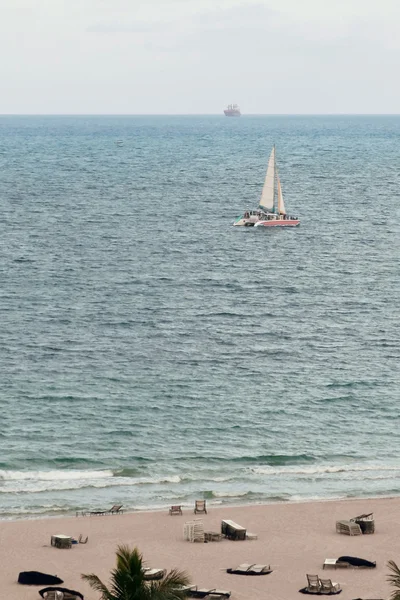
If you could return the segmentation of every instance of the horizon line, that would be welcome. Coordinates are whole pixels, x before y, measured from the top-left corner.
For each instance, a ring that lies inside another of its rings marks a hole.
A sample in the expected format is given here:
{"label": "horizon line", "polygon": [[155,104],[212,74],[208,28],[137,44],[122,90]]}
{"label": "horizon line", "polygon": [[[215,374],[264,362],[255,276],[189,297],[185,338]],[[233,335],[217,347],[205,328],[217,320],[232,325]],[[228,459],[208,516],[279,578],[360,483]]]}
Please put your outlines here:
{"label": "horizon line", "polygon": [[[31,117],[36,116],[99,116],[122,117],[135,117],[158,116],[162,117],[203,116],[208,116],[225,117],[224,113],[140,113],[83,113],[85,112],[79,113],[44,113],[0,113],[0,117],[23,116]],[[284,117],[307,116],[333,116],[337,117],[344,116],[400,116],[400,113],[348,113],[243,113],[239,117],[254,116],[280,116]]]}

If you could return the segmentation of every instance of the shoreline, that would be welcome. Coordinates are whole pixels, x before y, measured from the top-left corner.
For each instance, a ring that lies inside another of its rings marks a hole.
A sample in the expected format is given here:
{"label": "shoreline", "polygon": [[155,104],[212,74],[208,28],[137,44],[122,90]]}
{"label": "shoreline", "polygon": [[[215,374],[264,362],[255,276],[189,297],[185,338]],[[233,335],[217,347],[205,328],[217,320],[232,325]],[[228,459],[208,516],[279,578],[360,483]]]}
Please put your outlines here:
{"label": "shoreline", "polygon": [[[368,501],[383,500],[400,499],[400,491],[398,495],[394,494],[374,496],[340,497],[316,498],[293,500],[274,501],[263,503],[246,503],[242,504],[238,503],[231,504],[227,503],[217,503],[213,504],[210,500],[206,499],[207,505],[211,510],[217,509],[248,508],[256,506],[263,507],[286,505],[311,504],[346,502]],[[31,516],[23,515],[19,517],[2,517],[0,514],[0,524],[6,522],[17,522],[62,519],[75,518],[75,513],[81,510],[90,511],[90,508],[77,510],[73,509],[68,514],[67,512],[54,515],[49,514],[47,515]],[[171,505],[167,504],[163,507],[153,508],[149,507],[133,509],[123,509],[123,514],[134,514],[165,513]],[[192,503],[181,504],[183,510],[189,510],[194,503],[194,499]],[[81,519],[81,514],[77,516]]]}
{"label": "shoreline", "polygon": [[[137,546],[142,553],[147,567],[168,569],[177,568],[188,572],[194,585],[230,590],[232,600],[265,600],[265,596],[280,600],[301,599],[297,591],[306,585],[306,574],[317,574],[341,583],[344,598],[386,598],[390,591],[386,579],[388,571],[386,564],[389,559],[400,564],[400,497],[385,498],[360,498],[311,502],[277,503],[264,505],[218,506],[207,505],[208,513],[204,515],[193,515],[194,501],[191,508],[183,508],[183,516],[170,516],[167,511],[135,511],[117,515],[74,517],[76,516],[5,521],[0,521],[0,560],[4,566],[0,573],[0,583],[4,596],[11,600],[34,600],[43,586],[23,586],[16,583],[19,571],[34,570],[60,576],[64,581],[63,587],[75,589],[84,594],[86,600],[98,600],[98,593],[92,591],[80,578],[81,573],[96,573],[105,583],[115,565],[115,551],[118,544]],[[210,542],[206,544],[193,544],[183,539],[183,523],[194,518],[202,519],[205,530],[220,531],[221,519],[231,519],[258,536],[255,540]],[[347,520],[361,514],[374,512],[375,533],[371,535],[349,536],[336,533],[336,520]],[[344,555],[355,556],[378,562],[375,569],[322,569],[325,558],[338,557]],[[244,577],[228,574],[225,570],[247,562],[271,565],[272,574],[261,577]],[[89,536],[88,544],[77,544],[67,551],[50,546],[50,536],[61,533],[78,539],[79,535]]]}

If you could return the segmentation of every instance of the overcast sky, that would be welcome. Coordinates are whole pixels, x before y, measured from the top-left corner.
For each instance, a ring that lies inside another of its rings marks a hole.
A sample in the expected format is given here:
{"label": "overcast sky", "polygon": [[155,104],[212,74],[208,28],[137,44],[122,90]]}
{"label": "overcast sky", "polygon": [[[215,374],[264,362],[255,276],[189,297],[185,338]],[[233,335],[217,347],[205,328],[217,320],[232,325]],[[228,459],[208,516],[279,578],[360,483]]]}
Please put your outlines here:
{"label": "overcast sky", "polygon": [[229,102],[239,102],[243,113],[400,113],[400,0],[8,0],[0,0],[0,113],[81,114],[204,113],[219,114]]}

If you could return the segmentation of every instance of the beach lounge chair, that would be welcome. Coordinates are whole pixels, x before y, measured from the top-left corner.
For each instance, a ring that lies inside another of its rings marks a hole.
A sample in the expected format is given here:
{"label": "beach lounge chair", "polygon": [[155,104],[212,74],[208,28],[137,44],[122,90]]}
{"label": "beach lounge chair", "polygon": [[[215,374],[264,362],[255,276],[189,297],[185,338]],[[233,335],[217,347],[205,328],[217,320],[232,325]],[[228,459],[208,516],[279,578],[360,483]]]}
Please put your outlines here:
{"label": "beach lounge chair", "polygon": [[84,535],[80,534],[78,539],[78,543],[81,544],[86,544],[88,541],[88,536],[85,537],[87,538],[83,538],[83,536]]}
{"label": "beach lounge chair", "polygon": [[186,585],[184,586],[177,586],[176,589],[177,591],[182,592],[186,595],[189,596],[191,590],[196,589],[197,586],[193,585]]}
{"label": "beach lounge chair", "polygon": [[180,505],[172,505],[169,510],[169,514],[172,515],[182,515],[182,506]]}
{"label": "beach lounge chair", "polygon": [[329,579],[320,579],[320,592],[323,594],[336,594],[340,592],[341,592],[341,587],[339,583],[335,583],[333,582]]}
{"label": "beach lounge chair", "polygon": [[89,514],[91,516],[101,516],[109,514],[121,514],[123,513],[122,506],[124,505],[113,505],[110,509],[104,510],[90,511]]}
{"label": "beach lounge chair", "polygon": [[350,521],[359,524],[360,527],[363,534],[373,534],[375,531],[375,523],[373,513],[366,513],[350,519]]}
{"label": "beach lounge chair", "polygon": [[207,514],[206,504],[206,500],[196,500],[195,503],[194,513],[196,514],[199,513],[203,513]]}
{"label": "beach lounge chair", "polygon": [[196,586],[192,586],[188,591],[188,595],[194,598],[205,598],[205,597],[210,595],[211,592],[215,591],[215,588],[199,588]]}
{"label": "beach lounge chair", "polygon": [[344,561],[339,558],[326,558],[323,564],[323,570],[327,567],[342,568],[346,568],[350,567],[350,563],[346,561]]}
{"label": "beach lounge chair", "polygon": [[196,586],[191,586],[187,591],[188,595],[195,598],[204,598],[208,597],[208,598],[216,600],[216,599],[229,598],[232,592],[225,590],[220,590],[215,588],[209,589],[211,588],[199,588]]}
{"label": "beach lounge chair", "polygon": [[[64,600],[64,592],[57,590],[53,590],[46,592],[43,596],[44,600]],[[74,600],[76,600],[76,596],[74,596]]]}
{"label": "beach lounge chair", "polygon": [[227,569],[227,573],[233,574],[246,575],[265,575],[271,573],[272,571],[269,565],[261,564],[254,564],[244,563],[233,569]]}
{"label": "beach lounge chair", "polygon": [[65,588],[59,587],[48,587],[39,591],[39,593],[44,600],[84,600],[84,596],[79,592]]}
{"label": "beach lounge chair", "polygon": [[308,584],[306,589],[308,593],[320,593],[321,585],[320,580],[318,575],[311,575],[307,574],[306,576],[307,578]]}
{"label": "beach lounge chair", "polygon": [[163,578],[166,572],[165,569],[149,568],[145,568],[144,571],[144,579],[147,580],[158,580]]}
{"label": "beach lounge chair", "polygon": [[219,599],[228,598],[231,596],[231,592],[226,590],[222,590],[216,589],[209,594],[210,599]]}

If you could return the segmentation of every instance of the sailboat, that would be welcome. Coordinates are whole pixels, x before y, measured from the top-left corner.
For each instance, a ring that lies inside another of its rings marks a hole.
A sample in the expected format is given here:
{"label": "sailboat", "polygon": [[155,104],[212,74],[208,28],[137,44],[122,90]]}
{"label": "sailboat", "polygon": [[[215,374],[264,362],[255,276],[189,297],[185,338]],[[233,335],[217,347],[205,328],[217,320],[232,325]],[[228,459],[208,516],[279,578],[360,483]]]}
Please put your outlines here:
{"label": "sailboat", "polygon": [[247,211],[232,224],[235,226],[261,226],[268,227],[285,226],[293,227],[299,225],[299,218],[288,215],[285,208],[282,190],[279,176],[276,164],[276,157],[275,146],[273,146],[269,159],[266,175],[258,210]]}

